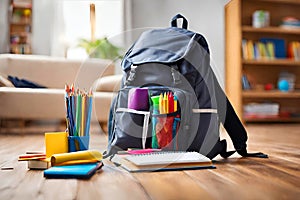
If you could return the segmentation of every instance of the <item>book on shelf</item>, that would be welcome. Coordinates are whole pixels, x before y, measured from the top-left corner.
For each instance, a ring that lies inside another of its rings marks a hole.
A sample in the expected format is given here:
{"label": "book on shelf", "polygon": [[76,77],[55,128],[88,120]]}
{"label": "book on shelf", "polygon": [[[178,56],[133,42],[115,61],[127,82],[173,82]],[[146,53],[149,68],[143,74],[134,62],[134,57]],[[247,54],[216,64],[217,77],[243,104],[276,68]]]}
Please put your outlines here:
{"label": "book on shelf", "polygon": [[[260,41],[261,42],[264,44],[273,44],[272,50],[274,55],[273,58],[286,58],[286,49],[285,40],[281,38],[261,38]],[[268,54],[269,50],[267,47],[267,52]]]}
{"label": "book on shelf", "polygon": [[296,19],[298,18],[290,17],[285,17],[285,19],[284,17],[280,26],[281,28],[290,29],[300,29],[300,20]]}
{"label": "book on shelf", "polygon": [[256,41],[249,40],[245,39],[242,40],[242,53],[243,59],[248,60],[272,59],[279,58],[286,58],[286,53],[285,42],[283,39],[277,38],[261,38],[260,40]]}
{"label": "book on shelf", "polygon": [[289,43],[288,46],[288,58],[291,58],[298,61],[300,60],[300,42],[298,41],[293,41]]}
{"label": "book on shelf", "polygon": [[244,73],[242,76],[242,89],[245,90],[250,90],[251,88],[250,82],[249,81],[246,75]]}
{"label": "book on shelf", "polygon": [[197,152],[186,152],[164,151],[149,153],[141,154],[130,154],[132,155],[117,154],[112,158],[112,162],[120,166],[126,170],[130,172],[140,172],[163,171],[186,170],[198,169],[215,168],[211,160],[205,156]]}
{"label": "book on shelf", "polygon": [[279,116],[279,111],[280,105],[277,103],[250,103],[245,105],[244,106],[244,117],[249,118],[274,118]]}

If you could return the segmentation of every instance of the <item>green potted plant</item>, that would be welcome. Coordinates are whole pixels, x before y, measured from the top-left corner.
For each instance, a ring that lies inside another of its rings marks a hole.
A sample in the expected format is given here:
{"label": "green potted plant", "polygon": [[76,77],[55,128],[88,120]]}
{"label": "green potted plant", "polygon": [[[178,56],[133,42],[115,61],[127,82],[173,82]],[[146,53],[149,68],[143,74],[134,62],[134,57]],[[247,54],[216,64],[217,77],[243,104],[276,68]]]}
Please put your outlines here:
{"label": "green potted plant", "polygon": [[122,58],[121,51],[122,49],[114,45],[105,37],[100,39],[95,39],[94,41],[85,39],[80,39],[79,42],[78,46],[84,48],[91,59],[92,58],[98,58],[114,60],[120,59]]}

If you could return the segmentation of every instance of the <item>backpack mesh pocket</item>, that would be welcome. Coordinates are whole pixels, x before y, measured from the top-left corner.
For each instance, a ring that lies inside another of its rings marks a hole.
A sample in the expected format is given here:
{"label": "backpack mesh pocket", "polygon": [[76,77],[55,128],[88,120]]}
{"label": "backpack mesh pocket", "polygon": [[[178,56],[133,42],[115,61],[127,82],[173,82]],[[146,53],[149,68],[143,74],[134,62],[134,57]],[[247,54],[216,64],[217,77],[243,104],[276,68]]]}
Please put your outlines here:
{"label": "backpack mesh pocket", "polygon": [[153,115],[152,118],[152,148],[164,148],[168,149],[177,150],[178,148],[176,135],[177,135],[180,124],[180,117],[179,112],[173,112],[175,113],[165,114],[161,114]]}

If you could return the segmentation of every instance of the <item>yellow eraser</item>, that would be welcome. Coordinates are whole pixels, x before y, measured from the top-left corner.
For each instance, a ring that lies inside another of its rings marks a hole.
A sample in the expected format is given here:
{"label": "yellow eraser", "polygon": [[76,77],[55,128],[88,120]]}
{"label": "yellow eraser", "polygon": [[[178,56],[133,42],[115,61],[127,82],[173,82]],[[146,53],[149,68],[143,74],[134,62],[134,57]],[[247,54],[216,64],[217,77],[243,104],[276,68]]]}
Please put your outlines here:
{"label": "yellow eraser", "polygon": [[46,153],[46,157],[49,158],[54,154],[63,153],[67,153],[68,151],[68,140],[67,136],[68,136],[67,132],[47,132],[49,133],[45,133],[45,141]]}

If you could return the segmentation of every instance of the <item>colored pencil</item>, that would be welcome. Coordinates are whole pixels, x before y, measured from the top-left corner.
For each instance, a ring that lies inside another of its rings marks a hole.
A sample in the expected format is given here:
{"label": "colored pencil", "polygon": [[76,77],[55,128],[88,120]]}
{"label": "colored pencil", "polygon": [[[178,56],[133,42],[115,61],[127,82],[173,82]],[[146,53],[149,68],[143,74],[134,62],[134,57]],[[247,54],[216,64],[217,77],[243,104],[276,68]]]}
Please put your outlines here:
{"label": "colored pencil", "polygon": [[91,91],[90,90],[90,95],[89,93],[87,100],[88,98],[88,104],[87,108],[88,106],[87,116],[86,129],[85,136],[88,136],[89,135],[90,127],[91,118],[92,106],[93,95]]}
{"label": "colored pencil", "polygon": [[67,129],[69,133],[69,136],[85,136],[89,135],[91,117],[92,107],[92,103],[93,95],[91,89],[89,93],[88,92],[77,89],[76,93],[74,89],[74,84],[70,87],[66,83],[65,88],[65,97],[66,115],[66,119]]}
{"label": "colored pencil", "polygon": [[82,101],[81,110],[82,108],[81,113],[81,123],[80,132],[79,136],[84,136],[85,129],[86,127],[85,128],[86,124],[86,95],[84,94],[82,94]]}
{"label": "colored pencil", "polygon": [[78,93],[80,93],[78,90],[77,97],[77,101],[76,116],[76,131],[75,136],[81,136],[79,135],[80,131],[81,122],[81,118],[82,102],[81,104],[82,98],[80,94]]}

